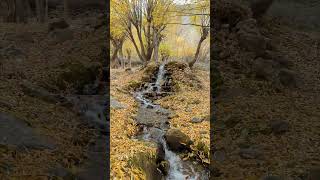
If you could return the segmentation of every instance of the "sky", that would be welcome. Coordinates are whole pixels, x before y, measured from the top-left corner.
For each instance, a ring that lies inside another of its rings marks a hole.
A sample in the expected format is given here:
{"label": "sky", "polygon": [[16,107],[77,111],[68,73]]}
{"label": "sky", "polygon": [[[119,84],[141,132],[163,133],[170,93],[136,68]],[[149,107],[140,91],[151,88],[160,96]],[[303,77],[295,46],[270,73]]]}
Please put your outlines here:
{"label": "sky", "polygon": [[191,0],[174,0],[175,3],[180,4],[185,4]]}

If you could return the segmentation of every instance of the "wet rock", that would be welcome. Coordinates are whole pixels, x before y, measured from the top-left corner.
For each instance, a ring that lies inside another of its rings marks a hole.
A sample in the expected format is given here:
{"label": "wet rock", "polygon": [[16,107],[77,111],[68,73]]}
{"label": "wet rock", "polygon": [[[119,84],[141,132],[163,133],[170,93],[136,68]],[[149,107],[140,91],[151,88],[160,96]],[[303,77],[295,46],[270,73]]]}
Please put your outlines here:
{"label": "wet rock", "polygon": [[197,117],[193,117],[191,120],[192,123],[200,123],[205,119]]}
{"label": "wet rock", "polygon": [[51,31],[58,29],[65,29],[69,27],[69,24],[63,19],[56,19],[54,20],[48,24],[48,30]]}
{"label": "wet rock", "polygon": [[158,143],[157,150],[157,156],[156,163],[158,164],[165,160],[165,151],[163,146],[162,143]]}
{"label": "wet rock", "polygon": [[261,157],[262,156],[262,152],[257,148],[249,147],[251,148],[241,148],[239,152],[240,157],[244,159],[257,159]]}
{"label": "wet rock", "polygon": [[140,107],[137,113],[136,119],[135,117],[137,124],[147,125],[145,126],[151,127],[160,128],[165,125],[168,120],[167,116],[162,114],[160,114],[154,109]]}
{"label": "wet rock", "polygon": [[280,135],[286,133],[288,130],[289,132],[289,123],[285,121],[278,120],[274,120],[276,121],[271,122],[271,131],[275,134]]}
{"label": "wet rock", "polygon": [[55,145],[49,142],[46,138],[39,135],[35,133],[33,129],[25,122],[12,116],[8,114],[2,113],[0,111],[0,144],[5,145],[11,145],[16,146],[23,149],[25,148],[36,149],[54,149]]}
{"label": "wet rock", "polygon": [[159,170],[164,174],[162,175],[166,175],[164,176],[168,175],[169,169],[170,169],[170,165],[168,161],[161,161],[159,165],[158,166]]}
{"label": "wet rock", "polygon": [[188,136],[179,130],[177,129],[169,129],[164,136],[169,148],[170,149],[174,151],[180,151],[187,150],[189,149],[192,142]]}
{"label": "wet rock", "polygon": [[297,87],[297,80],[296,75],[293,71],[286,69],[281,69],[278,76],[279,76],[279,81],[280,79],[281,84],[287,87]]}

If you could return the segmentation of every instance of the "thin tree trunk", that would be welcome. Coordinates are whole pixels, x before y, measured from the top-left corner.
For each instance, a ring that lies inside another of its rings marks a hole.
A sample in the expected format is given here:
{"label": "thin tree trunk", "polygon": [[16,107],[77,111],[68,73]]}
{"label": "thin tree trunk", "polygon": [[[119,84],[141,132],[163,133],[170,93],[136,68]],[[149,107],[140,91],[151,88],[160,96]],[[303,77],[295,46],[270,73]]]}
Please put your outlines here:
{"label": "thin tree trunk", "polygon": [[45,0],[45,21],[48,21],[49,17],[48,19],[48,0]]}
{"label": "thin tree trunk", "polygon": [[7,0],[8,10],[8,14],[6,20],[8,22],[16,22],[16,8],[15,4],[16,5],[14,0]]}
{"label": "thin tree trunk", "polygon": [[200,52],[201,46],[203,42],[205,39],[204,37],[201,37],[199,42],[197,48],[195,55],[192,61],[190,63],[189,61],[189,66],[191,69],[197,60]]}
{"label": "thin tree trunk", "polygon": [[68,0],[64,0],[64,18],[67,19],[69,18],[69,7]]}

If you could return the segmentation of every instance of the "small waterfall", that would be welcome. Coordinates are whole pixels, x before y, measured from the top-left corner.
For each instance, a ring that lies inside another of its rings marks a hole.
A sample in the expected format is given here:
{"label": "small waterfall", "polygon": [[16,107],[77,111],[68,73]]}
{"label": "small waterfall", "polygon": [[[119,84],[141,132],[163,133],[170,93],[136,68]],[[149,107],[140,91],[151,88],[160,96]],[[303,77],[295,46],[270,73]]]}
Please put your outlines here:
{"label": "small waterfall", "polygon": [[164,79],[165,69],[165,63],[162,63],[159,68],[159,70],[157,76],[156,82],[155,85],[157,89],[156,92],[159,93],[161,92],[161,86],[164,81],[163,77]]}
{"label": "small waterfall", "polygon": [[164,148],[165,152],[165,158],[169,163],[170,164],[170,168],[166,180],[187,180],[185,179],[191,180],[195,180],[199,179],[200,175],[196,172],[192,166],[193,165],[187,164],[183,164],[182,160],[181,159],[177,154],[173,152],[168,149],[167,144],[164,139],[163,137],[161,140],[160,140]]}

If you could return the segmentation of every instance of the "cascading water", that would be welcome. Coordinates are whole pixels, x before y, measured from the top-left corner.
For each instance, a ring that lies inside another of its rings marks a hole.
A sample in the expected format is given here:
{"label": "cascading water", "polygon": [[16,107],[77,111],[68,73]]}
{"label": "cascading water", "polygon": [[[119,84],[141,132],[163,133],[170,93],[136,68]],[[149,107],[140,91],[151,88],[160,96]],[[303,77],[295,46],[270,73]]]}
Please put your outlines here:
{"label": "cascading water", "polygon": [[[164,122],[158,126],[160,127],[152,127],[144,126],[143,131],[142,140],[150,141],[162,144],[165,154],[165,159],[169,164],[169,169],[165,178],[167,180],[197,180],[199,179],[204,180],[208,179],[208,173],[202,168],[195,168],[196,165],[194,163],[181,160],[178,154],[175,153],[169,149],[164,137],[165,132],[168,128],[166,121],[162,121]],[[153,101],[147,97],[147,94],[152,93],[161,94],[161,87],[165,84],[166,80],[165,73],[166,75],[165,63],[162,63],[159,67],[155,83],[149,83],[145,89],[135,93],[134,95],[137,101],[139,101],[141,105],[140,107],[143,111],[158,112],[162,112],[166,110],[160,106],[153,103]],[[150,121],[155,121],[156,117],[149,117]]]}

